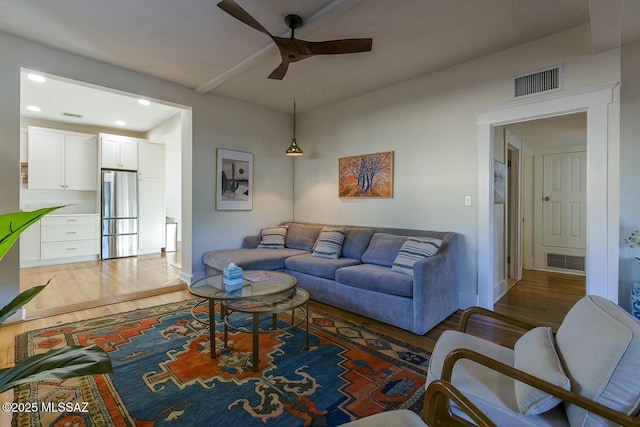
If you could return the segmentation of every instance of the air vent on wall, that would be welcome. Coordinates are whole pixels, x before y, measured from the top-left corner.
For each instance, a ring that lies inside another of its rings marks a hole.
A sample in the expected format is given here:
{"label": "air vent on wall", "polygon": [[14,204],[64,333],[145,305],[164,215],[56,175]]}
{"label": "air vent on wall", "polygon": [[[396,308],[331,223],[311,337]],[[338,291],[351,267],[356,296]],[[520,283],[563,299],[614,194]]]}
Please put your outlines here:
{"label": "air vent on wall", "polygon": [[555,67],[520,76],[515,77],[513,83],[514,90],[513,95],[514,98],[518,98],[530,95],[550,92],[551,91],[560,90],[562,87],[562,66],[555,66]]}
{"label": "air vent on wall", "polygon": [[61,115],[67,117],[71,117],[81,119],[83,118],[83,115],[75,113],[65,112],[66,111],[61,111]]}
{"label": "air vent on wall", "polygon": [[547,253],[547,267],[550,267],[568,270],[584,272],[585,270],[585,258],[581,256],[574,256],[558,254]]}

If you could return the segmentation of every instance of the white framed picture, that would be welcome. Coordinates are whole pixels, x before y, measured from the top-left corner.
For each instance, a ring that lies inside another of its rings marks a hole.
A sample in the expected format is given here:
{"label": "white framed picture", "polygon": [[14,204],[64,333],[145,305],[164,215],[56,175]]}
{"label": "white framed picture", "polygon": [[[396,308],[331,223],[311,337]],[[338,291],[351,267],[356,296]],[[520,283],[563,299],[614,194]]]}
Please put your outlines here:
{"label": "white framed picture", "polygon": [[216,210],[252,210],[253,182],[253,154],[251,153],[218,148],[217,155]]}

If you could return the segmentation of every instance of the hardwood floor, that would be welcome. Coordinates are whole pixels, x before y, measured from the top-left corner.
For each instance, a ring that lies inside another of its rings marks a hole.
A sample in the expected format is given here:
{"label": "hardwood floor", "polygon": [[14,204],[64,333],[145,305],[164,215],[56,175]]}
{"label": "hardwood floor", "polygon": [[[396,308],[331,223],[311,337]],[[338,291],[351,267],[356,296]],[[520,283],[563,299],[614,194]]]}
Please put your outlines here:
{"label": "hardwood floor", "polygon": [[[578,299],[585,295],[586,285],[584,277],[534,271],[525,271],[523,279],[512,287],[496,305],[495,310],[537,325],[545,325],[557,329],[565,314]],[[101,316],[193,298],[182,284],[182,290],[90,308],[86,307],[80,310],[36,318],[22,322],[0,326],[0,369],[14,364],[15,336],[28,331]],[[73,289],[83,286],[103,286],[109,272],[113,271],[115,276],[128,279],[136,291],[146,287],[146,278],[140,279],[144,284],[136,283],[134,279],[144,275],[135,272],[136,268],[146,269],[145,264],[160,266],[174,262],[160,259],[156,257],[116,266],[109,264],[105,266],[94,265],[80,266],[71,270],[93,269],[95,274],[100,271],[100,278],[88,278],[88,272],[66,272],[55,277],[56,282],[65,284],[44,291],[49,293],[47,298],[57,302],[75,298]],[[436,341],[443,331],[457,328],[461,313],[459,310],[426,334],[421,336],[351,313],[312,301],[311,308],[325,311],[376,331],[396,338],[432,353]],[[522,331],[485,319],[472,319],[469,328],[473,333],[511,347]],[[165,268],[166,276],[157,283],[171,283],[176,272]],[[12,391],[0,394],[0,402],[13,401]],[[102,299],[122,297],[126,294],[117,295],[119,291],[115,291]],[[0,412],[0,426],[10,418]],[[42,303],[43,310],[54,305],[48,301]],[[45,273],[41,278],[30,272],[38,280],[51,277]]]}
{"label": "hardwood floor", "polygon": [[185,289],[186,285],[179,280],[180,269],[173,266],[180,262],[180,252],[171,252],[134,257],[38,267],[20,269],[21,291],[43,284],[52,279],[48,287],[26,306],[28,320],[29,319],[80,310]]}

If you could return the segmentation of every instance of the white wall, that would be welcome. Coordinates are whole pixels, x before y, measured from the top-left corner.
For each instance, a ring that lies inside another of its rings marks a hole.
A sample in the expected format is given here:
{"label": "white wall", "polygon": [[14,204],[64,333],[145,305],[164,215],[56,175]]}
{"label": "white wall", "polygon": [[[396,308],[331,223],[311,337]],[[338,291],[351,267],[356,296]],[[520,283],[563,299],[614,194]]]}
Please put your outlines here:
{"label": "white wall", "polygon": [[630,305],[629,299],[631,284],[635,281],[640,281],[640,263],[632,258],[640,256],[640,249],[631,250],[624,244],[623,239],[636,229],[640,229],[640,84],[640,41],[622,47],[621,62],[622,73],[621,94],[620,172],[620,273],[619,304],[628,309]]}
{"label": "white wall", "polygon": [[[292,172],[290,160],[281,154],[290,136],[290,119],[288,115],[217,96],[198,94],[191,89],[142,74],[88,59],[12,36],[0,33],[0,182],[0,213],[15,211],[19,209],[20,66],[26,68],[191,107],[192,125],[182,131],[193,138],[193,146],[184,149],[183,182],[187,187],[183,212],[191,217],[185,224],[183,243],[190,246],[182,253],[189,257],[183,261],[183,273],[199,275],[204,273],[201,254],[209,249],[239,246],[243,235],[259,232],[260,227],[291,219],[292,205]],[[253,211],[239,212],[221,212],[215,210],[214,196],[216,147],[253,152],[255,156],[255,175]],[[0,264],[0,305],[17,295],[19,288],[19,252],[15,247]]]}
{"label": "white wall", "polygon": [[[587,25],[569,31],[437,72],[398,85],[301,115],[298,140],[305,153],[304,157],[296,160],[295,181],[295,220],[458,231],[464,235],[464,257],[460,273],[461,307],[474,302],[477,291],[477,252],[478,136],[476,113],[484,109],[511,103],[511,77],[560,63],[564,63],[564,89],[568,90],[619,80],[619,52],[611,51],[596,55],[591,54],[590,33]],[[395,150],[395,194],[393,199],[379,200],[342,200],[337,197],[337,175],[338,157],[377,152]],[[473,207],[464,207],[465,195],[473,195]],[[615,113],[610,120],[618,120]]]}

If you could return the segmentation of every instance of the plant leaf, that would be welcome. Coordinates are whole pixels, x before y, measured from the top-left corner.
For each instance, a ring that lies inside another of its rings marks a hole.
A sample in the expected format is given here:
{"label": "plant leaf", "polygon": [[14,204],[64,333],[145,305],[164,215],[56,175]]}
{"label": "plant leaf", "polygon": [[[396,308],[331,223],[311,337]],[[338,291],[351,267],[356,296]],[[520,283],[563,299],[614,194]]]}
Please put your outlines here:
{"label": "plant leaf", "polygon": [[4,323],[8,317],[9,317],[19,310],[22,306],[26,304],[30,301],[44,289],[50,282],[54,278],[52,278],[44,285],[36,286],[25,291],[21,293],[13,299],[10,303],[3,307],[0,311],[0,324]]}
{"label": "plant leaf", "polygon": [[94,346],[89,347],[75,346],[69,346],[64,348],[51,350],[43,354],[32,356],[18,363],[13,367],[0,371],[0,393],[6,391],[24,383],[45,380],[61,380],[80,376],[102,374],[113,374],[113,368],[109,356],[100,347]]}
{"label": "plant leaf", "polygon": [[53,211],[64,206],[56,206],[58,207],[45,208],[29,212],[18,212],[0,215],[0,261],[13,245],[21,233],[44,216]]}

